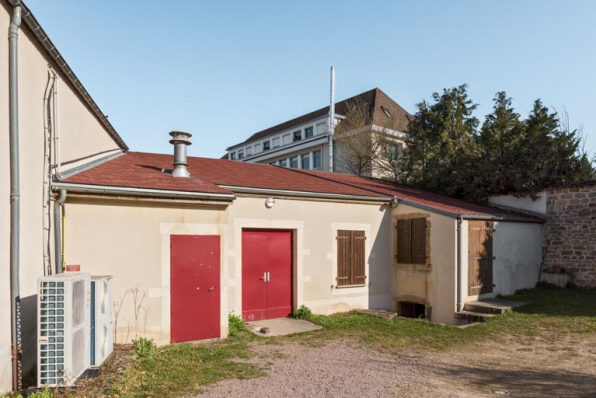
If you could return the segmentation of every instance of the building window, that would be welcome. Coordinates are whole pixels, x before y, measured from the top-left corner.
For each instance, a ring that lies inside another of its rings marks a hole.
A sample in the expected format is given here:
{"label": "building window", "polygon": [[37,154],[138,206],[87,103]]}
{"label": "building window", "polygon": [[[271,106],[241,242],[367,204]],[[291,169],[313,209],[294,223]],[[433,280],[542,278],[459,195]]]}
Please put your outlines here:
{"label": "building window", "polygon": [[282,137],[282,145],[285,145],[291,143],[291,135],[289,134],[287,134]]}
{"label": "building window", "polygon": [[314,129],[313,127],[309,127],[305,129],[305,138],[308,138],[313,137],[314,133]]}
{"label": "building window", "polygon": [[270,165],[275,166],[277,165],[277,161],[276,161],[269,163]]}
{"label": "building window", "polygon": [[387,148],[387,152],[386,156],[389,161],[396,161],[400,156],[403,149],[403,144],[399,143],[395,143],[397,144],[392,145]]}
{"label": "building window", "polygon": [[408,264],[423,265],[427,264],[427,227],[426,218],[415,218],[411,219],[397,219],[397,232],[396,236],[397,242],[397,264]]}
{"label": "building window", "polygon": [[388,118],[393,118],[389,110],[383,106],[381,108],[382,110]]}
{"label": "building window", "polygon": [[290,167],[293,168],[298,168],[298,157],[296,156],[290,158]]}
{"label": "building window", "polygon": [[245,151],[241,150],[239,151],[238,152],[238,159],[240,160],[244,158],[244,152]]}
{"label": "building window", "polygon": [[317,124],[316,129],[317,127],[317,135],[323,134],[327,133],[327,123],[324,122],[322,123]]}
{"label": "building window", "polygon": [[252,149],[254,148],[250,147],[247,147],[246,150],[246,156],[248,157],[252,155]]}
{"label": "building window", "polygon": [[271,149],[271,142],[269,141],[264,141],[263,144],[263,151],[266,151]]}
{"label": "building window", "polygon": [[279,161],[279,166],[284,167],[284,168],[287,167],[287,159],[283,159]]}
{"label": "building window", "polygon": [[337,286],[361,286],[366,284],[365,253],[365,241],[366,239],[364,231],[337,230]]}
{"label": "building window", "polygon": [[301,168],[304,169],[310,169],[310,154],[305,154],[301,155]]}
{"label": "building window", "polygon": [[235,152],[231,152],[230,155],[230,160],[236,160],[236,154]]}
{"label": "building window", "polygon": [[254,150],[255,154],[261,152],[262,150],[262,144],[260,143],[254,145]]}
{"label": "building window", "polygon": [[277,138],[273,138],[272,143],[273,148],[279,147],[280,145],[280,139],[278,136]]}
{"label": "building window", "polygon": [[313,152],[313,169],[316,170],[321,170],[321,165],[322,167],[321,160],[321,150],[318,150]]}
{"label": "building window", "polygon": [[293,142],[294,142],[298,141],[302,139],[302,132],[300,129],[299,131],[295,131],[293,134]]}

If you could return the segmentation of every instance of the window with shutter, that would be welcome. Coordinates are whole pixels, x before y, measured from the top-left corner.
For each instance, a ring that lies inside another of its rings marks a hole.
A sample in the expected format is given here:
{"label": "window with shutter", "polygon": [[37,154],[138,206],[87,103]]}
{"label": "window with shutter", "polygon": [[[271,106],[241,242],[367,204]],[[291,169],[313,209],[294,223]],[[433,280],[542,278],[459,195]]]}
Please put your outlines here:
{"label": "window with shutter", "polygon": [[337,230],[337,286],[344,286],[363,285],[366,283],[365,252],[365,243],[366,237],[364,231]]}
{"label": "window with shutter", "polygon": [[398,264],[409,264],[422,265],[427,264],[427,225],[426,218],[415,218],[411,219],[398,219],[397,222],[396,240],[397,238],[396,256]]}

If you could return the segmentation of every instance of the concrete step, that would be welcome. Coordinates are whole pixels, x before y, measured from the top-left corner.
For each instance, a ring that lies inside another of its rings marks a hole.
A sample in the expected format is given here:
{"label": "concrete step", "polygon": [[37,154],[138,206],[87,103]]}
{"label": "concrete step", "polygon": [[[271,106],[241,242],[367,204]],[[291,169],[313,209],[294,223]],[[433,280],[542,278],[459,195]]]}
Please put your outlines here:
{"label": "concrete step", "polygon": [[469,312],[477,313],[490,314],[497,315],[506,313],[511,312],[513,308],[521,307],[526,304],[522,302],[500,299],[485,299],[466,303],[463,310]]}
{"label": "concrete step", "polygon": [[465,320],[469,322],[482,322],[489,318],[497,316],[499,314],[489,314],[480,312],[476,312],[463,310],[464,311],[457,312],[456,315],[457,319],[460,319]]}

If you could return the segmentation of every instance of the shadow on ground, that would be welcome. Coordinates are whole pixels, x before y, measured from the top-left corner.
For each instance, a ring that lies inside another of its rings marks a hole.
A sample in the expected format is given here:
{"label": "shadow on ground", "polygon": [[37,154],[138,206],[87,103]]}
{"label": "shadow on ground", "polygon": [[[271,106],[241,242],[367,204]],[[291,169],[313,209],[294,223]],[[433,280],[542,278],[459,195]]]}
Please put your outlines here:
{"label": "shadow on ground", "polygon": [[596,397],[596,377],[592,374],[563,371],[559,373],[544,371],[522,370],[511,370],[501,369],[438,363],[425,368],[425,372],[453,381],[457,384],[462,385],[462,390],[468,393],[472,392],[464,388],[468,385],[480,394],[484,394],[488,396],[497,395],[496,390],[507,391],[510,396],[531,397],[570,397],[581,398]]}

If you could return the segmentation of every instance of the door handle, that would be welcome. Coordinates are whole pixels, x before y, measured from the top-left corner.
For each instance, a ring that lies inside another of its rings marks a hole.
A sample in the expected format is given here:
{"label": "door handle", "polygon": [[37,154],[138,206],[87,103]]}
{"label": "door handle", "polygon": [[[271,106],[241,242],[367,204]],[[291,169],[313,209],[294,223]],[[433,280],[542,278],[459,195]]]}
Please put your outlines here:
{"label": "door handle", "polygon": [[270,282],[270,272],[265,273],[267,274],[267,282]]}
{"label": "door handle", "polygon": [[262,281],[267,282],[267,272],[264,272],[263,277],[260,278],[260,280],[264,280]]}

